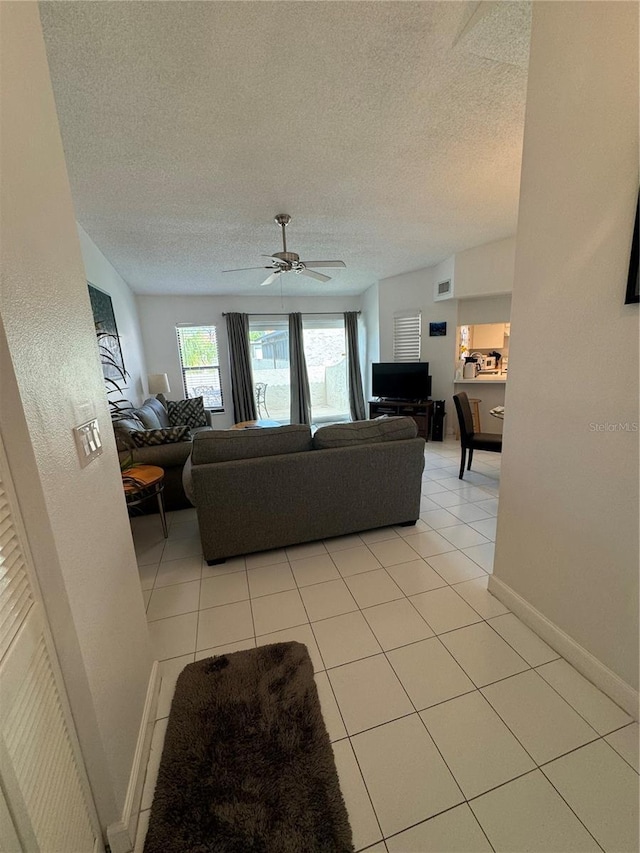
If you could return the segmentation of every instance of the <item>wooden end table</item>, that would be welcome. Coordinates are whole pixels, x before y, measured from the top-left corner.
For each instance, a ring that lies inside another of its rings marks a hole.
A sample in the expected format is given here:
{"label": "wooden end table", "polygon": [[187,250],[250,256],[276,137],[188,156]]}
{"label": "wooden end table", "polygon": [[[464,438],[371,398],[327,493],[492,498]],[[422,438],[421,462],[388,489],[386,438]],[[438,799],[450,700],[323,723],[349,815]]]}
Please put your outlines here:
{"label": "wooden end table", "polygon": [[168,538],[168,534],[163,494],[164,486],[164,470],[160,467],[148,465],[136,465],[122,472],[123,486],[127,507],[134,507],[153,497],[157,498],[164,538]]}

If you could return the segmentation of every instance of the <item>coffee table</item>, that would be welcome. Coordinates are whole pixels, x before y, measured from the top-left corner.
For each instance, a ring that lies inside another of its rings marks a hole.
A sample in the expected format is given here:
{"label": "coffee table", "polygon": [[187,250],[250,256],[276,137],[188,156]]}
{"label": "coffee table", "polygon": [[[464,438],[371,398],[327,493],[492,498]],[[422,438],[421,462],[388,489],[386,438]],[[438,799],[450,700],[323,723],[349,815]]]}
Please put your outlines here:
{"label": "coffee table", "polygon": [[243,429],[262,428],[277,427],[282,425],[275,420],[263,419],[258,419],[238,423],[233,426],[232,429]]}
{"label": "coffee table", "polygon": [[168,538],[168,534],[163,496],[164,482],[164,470],[160,467],[148,465],[136,465],[122,472],[123,486],[127,507],[134,507],[153,497],[157,498],[164,538]]}

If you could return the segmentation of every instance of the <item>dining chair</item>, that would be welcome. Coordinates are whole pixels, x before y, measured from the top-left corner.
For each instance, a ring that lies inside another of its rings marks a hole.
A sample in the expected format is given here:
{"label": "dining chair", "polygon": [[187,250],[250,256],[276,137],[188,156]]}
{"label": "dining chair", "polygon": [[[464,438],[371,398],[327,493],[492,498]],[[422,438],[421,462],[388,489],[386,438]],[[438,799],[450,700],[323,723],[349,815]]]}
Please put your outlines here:
{"label": "dining chair", "polygon": [[470,402],[466,392],[461,392],[453,396],[459,424],[461,448],[461,459],[459,479],[463,479],[467,451],[469,452],[467,470],[471,470],[474,449],[496,452],[502,452],[502,436],[498,434],[475,432]]}

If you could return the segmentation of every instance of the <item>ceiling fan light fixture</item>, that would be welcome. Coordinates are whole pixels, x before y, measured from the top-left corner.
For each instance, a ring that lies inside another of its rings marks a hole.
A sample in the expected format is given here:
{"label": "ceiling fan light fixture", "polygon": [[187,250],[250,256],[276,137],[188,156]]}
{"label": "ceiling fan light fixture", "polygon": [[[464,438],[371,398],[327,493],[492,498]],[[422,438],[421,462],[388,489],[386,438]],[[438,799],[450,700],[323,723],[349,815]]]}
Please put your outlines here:
{"label": "ceiling fan light fixture", "polygon": [[[273,271],[260,286],[270,285],[283,273],[292,271],[298,274],[302,274],[319,281],[329,281],[332,277],[319,273],[315,273],[307,267],[346,268],[345,262],[339,260],[302,262],[297,253],[287,251],[285,229],[292,219],[289,214],[278,214],[273,218],[282,231],[283,250],[269,255],[262,255],[271,259],[271,265],[264,268]],[[226,270],[225,272],[241,271],[239,270]],[[246,268],[247,269],[258,269],[262,267]]]}

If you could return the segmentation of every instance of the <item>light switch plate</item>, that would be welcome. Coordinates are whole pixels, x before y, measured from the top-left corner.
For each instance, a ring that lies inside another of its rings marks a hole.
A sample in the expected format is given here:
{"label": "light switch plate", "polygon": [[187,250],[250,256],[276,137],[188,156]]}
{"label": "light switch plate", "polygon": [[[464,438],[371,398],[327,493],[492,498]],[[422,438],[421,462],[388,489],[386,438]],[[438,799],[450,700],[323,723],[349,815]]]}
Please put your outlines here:
{"label": "light switch plate", "polygon": [[103,448],[101,440],[99,427],[97,419],[94,418],[74,428],[73,431],[81,467],[85,467],[92,461],[103,453]]}

